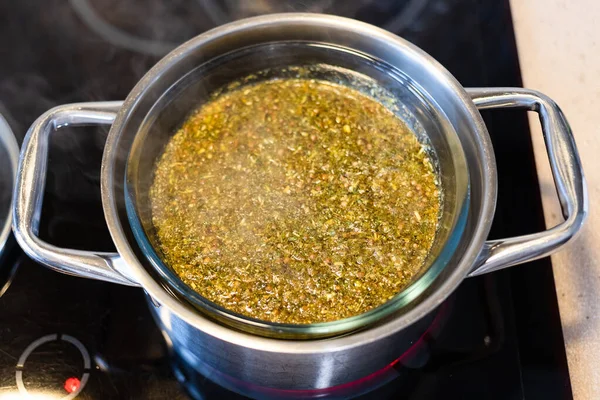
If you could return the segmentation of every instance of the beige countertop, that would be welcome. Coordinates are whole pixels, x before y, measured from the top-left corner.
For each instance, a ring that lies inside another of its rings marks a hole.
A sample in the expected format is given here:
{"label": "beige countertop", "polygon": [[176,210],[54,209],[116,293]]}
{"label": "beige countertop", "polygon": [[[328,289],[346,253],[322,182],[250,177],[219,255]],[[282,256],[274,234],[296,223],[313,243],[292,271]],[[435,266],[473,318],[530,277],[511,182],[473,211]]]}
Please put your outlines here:
{"label": "beige countertop", "polygon": [[[524,86],[542,91],[554,99],[562,108],[572,127],[583,164],[589,192],[590,213],[586,224],[580,236],[566,248],[552,257],[557,292],[571,380],[575,399],[600,399],[600,212],[596,209],[600,195],[600,0],[511,0],[511,4]],[[561,215],[537,119],[534,114],[530,120],[547,225],[552,226],[560,221]]]}

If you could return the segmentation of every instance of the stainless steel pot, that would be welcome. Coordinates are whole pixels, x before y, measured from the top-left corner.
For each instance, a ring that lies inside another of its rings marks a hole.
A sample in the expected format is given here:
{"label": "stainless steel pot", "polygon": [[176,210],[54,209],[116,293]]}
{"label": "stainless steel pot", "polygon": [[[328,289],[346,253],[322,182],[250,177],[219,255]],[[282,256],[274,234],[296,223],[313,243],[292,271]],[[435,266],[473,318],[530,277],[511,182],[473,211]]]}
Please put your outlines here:
{"label": "stainless steel pot", "polygon": [[[465,277],[478,275],[546,256],[561,247],[579,231],[587,213],[587,196],[582,169],[570,128],[558,106],[542,93],[519,88],[465,89],[437,62],[421,50],[388,32],[354,20],[317,14],[278,14],[243,20],[217,28],[195,38],[175,49],[146,74],[124,102],[85,103],[60,106],[49,111],[38,119],[28,132],[21,154],[14,203],[14,229],[19,243],[31,257],[59,272],[133,286],[140,286],[148,293],[150,307],[168,342],[178,354],[201,372],[218,371],[234,379],[230,382],[249,382],[261,386],[286,389],[326,388],[352,381],[388,365],[422,333],[437,309]],[[165,93],[199,66],[224,54],[250,46],[281,41],[308,41],[346,47],[395,66],[431,97],[436,110],[457,134],[468,168],[470,190],[468,213],[463,234],[456,239],[455,249],[448,262],[427,288],[397,313],[362,331],[320,340],[277,340],[238,331],[214,322],[174,295],[161,282],[136,241],[125,208],[124,182],[127,174],[127,162],[135,140]],[[63,125],[112,124],[104,152],[101,181],[103,205],[107,223],[119,253],[104,253],[58,248],[42,241],[36,236],[44,187],[49,134]],[[497,190],[496,169],[492,145],[477,108],[521,108],[537,112],[540,116],[549,157],[565,219],[563,223],[546,231],[507,239],[486,241],[493,216]]]}
{"label": "stainless steel pot", "polygon": [[1,114],[0,116],[0,297],[5,292],[10,283],[15,267],[10,265],[8,260],[10,251],[16,244],[14,239],[11,234],[12,214],[12,195],[16,177],[19,148],[18,144],[8,123]]}

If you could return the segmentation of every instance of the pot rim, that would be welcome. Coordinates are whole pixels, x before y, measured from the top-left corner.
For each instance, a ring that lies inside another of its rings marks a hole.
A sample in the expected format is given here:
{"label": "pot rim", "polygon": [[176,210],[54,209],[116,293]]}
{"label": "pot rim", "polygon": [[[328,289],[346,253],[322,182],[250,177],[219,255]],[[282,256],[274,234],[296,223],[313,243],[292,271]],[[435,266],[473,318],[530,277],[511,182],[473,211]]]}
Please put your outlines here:
{"label": "pot rim", "polygon": [[[156,64],[133,88],[120,109],[108,135],[102,161],[101,186],[103,208],[109,230],[116,247],[132,277],[143,287],[150,297],[187,323],[206,334],[244,347],[262,351],[296,354],[337,351],[365,344],[393,334],[423,317],[442,303],[456,288],[469,273],[482,248],[490,229],[495,206],[497,187],[496,168],[492,145],[482,118],[467,92],[449,72],[438,62],[422,50],[396,35],[371,25],[348,18],[321,14],[295,13],[283,13],[244,19],[218,27],[194,38],[176,48]],[[477,149],[484,165],[483,172],[481,210],[474,232],[459,264],[438,288],[414,308],[406,313],[370,329],[345,336],[329,338],[325,340],[283,340],[257,336],[247,333],[236,331],[212,321],[201,315],[197,311],[174,298],[162,288],[142,266],[125,236],[117,210],[113,173],[117,159],[116,152],[121,130],[138,98],[169,66],[183,59],[192,50],[207,44],[219,37],[257,29],[266,26],[277,26],[287,24],[316,25],[341,29],[351,25],[353,31],[367,37],[375,37],[388,42],[418,58],[451,88],[457,99],[465,108],[478,134]]]}
{"label": "pot rim", "polygon": [[[11,194],[15,185],[19,154],[19,146],[10,126],[4,117],[0,113],[0,145],[8,156],[6,160],[2,160],[2,168],[9,168],[11,176],[10,187],[4,189],[9,189]],[[8,242],[11,231],[12,219],[12,195],[5,208],[0,209],[0,213],[5,217],[4,223],[0,227],[0,256],[6,250],[8,250]]]}

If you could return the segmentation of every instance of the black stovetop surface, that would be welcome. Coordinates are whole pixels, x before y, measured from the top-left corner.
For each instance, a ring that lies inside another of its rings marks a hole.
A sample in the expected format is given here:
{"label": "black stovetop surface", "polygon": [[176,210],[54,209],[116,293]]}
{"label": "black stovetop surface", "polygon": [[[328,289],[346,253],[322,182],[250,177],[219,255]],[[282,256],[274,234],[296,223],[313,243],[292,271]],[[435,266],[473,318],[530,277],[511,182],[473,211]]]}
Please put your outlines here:
{"label": "black stovetop surface", "polygon": [[[114,0],[33,0],[26,2],[0,1],[0,111],[8,120],[20,141],[35,118],[52,106],[68,102],[123,99],[136,82],[171,46],[219,24],[245,16],[274,11],[321,11],[353,17],[387,28],[423,48],[448,68],[464,86],[521,86],[521,81],[508,0],[315,0],[311,1],[175,0],[124,1]],[[12,273],[12,280],[0,299],[0,399],[18,399],[21,385],[36,398],[62,398],[84,383],[77,399],[184,399],[189,392],[210,399],[234,396],[203,378],[188,374],[168,356],[165,344],[149,313],[142,290],[61,275],[36,264],[16,250],[0,266],[0,280]],[[388,373],[394,379],[363,398],[388,399],[426,399],[449,398],[474,399],[563,399],[572,397],[550,260],[543,260],[465,281],[450,300],[443,326],[436,334],[425,337],[417,355],[405,363],[398,363]],[[99,188],[99,167],[106,130],[63,129],[53,136],[40,236],[51,243],[74,248],[110,251],[114,249],[102,215]],[[544,225],[527,119],[524,113],[497,111],[484,114],[495,147],[499,177],[499,199],[491,237],[504,237],[542,230]],[[186,375],[187,385],[181,385],[175,377]]]}

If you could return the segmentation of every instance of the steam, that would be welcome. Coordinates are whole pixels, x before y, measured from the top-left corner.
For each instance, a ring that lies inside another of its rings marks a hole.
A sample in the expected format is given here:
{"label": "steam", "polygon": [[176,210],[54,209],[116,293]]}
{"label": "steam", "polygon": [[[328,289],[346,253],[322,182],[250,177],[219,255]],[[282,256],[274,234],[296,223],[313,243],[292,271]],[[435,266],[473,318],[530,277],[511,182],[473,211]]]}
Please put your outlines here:
{"label": "steam", "polygon": [[[178,41],[164,38],[160,31],[174,26],[190,28],[190,21],[175,21],[164,18],[153,23],[150,36],[142,36],[131,33],[115,25],[101,15],[99,11],[91,4],[90,0],[69,0],[71,7],[88,28],[107,42],[117,47],[155,57],[162,57],[176,47],[183,41],[192,37],[211,27],[218,26],[235,20],[253,16],[284,12],[296,12],[327,13],[359,18],[363,15],[389,13],[389,8],[395,8],[396,4],[389,1],[377,2],[366,0],[343,1],[339,0],[307,0],[301,1],[255,0],[251,1],[243,0],[197,0],[188,4],[182,3],[188,12],[195,6],[208,24],[204,24]],[[428,5],[429,0],[409,0],[405,6],[383,27],[396,32],[406,29],[420,14]],[[137,16],[136,8],[119,1],[119,6]],[[162,9],[158,14],[165,16],[166,6],[159,2],[155,8]],[[179,8],[176,3],[171,8]]]}
{"label": "steam", "polygon": [[116,46],[154,56],[163,56],[178,45],[175,43],[171,43],[158,40],[153,40],[137,37],[117,28],[103,20],[95,11],[88,2],[88,0],[69,0],[70,4],[80,17],[87,24],[89,28],[108,42]]}

